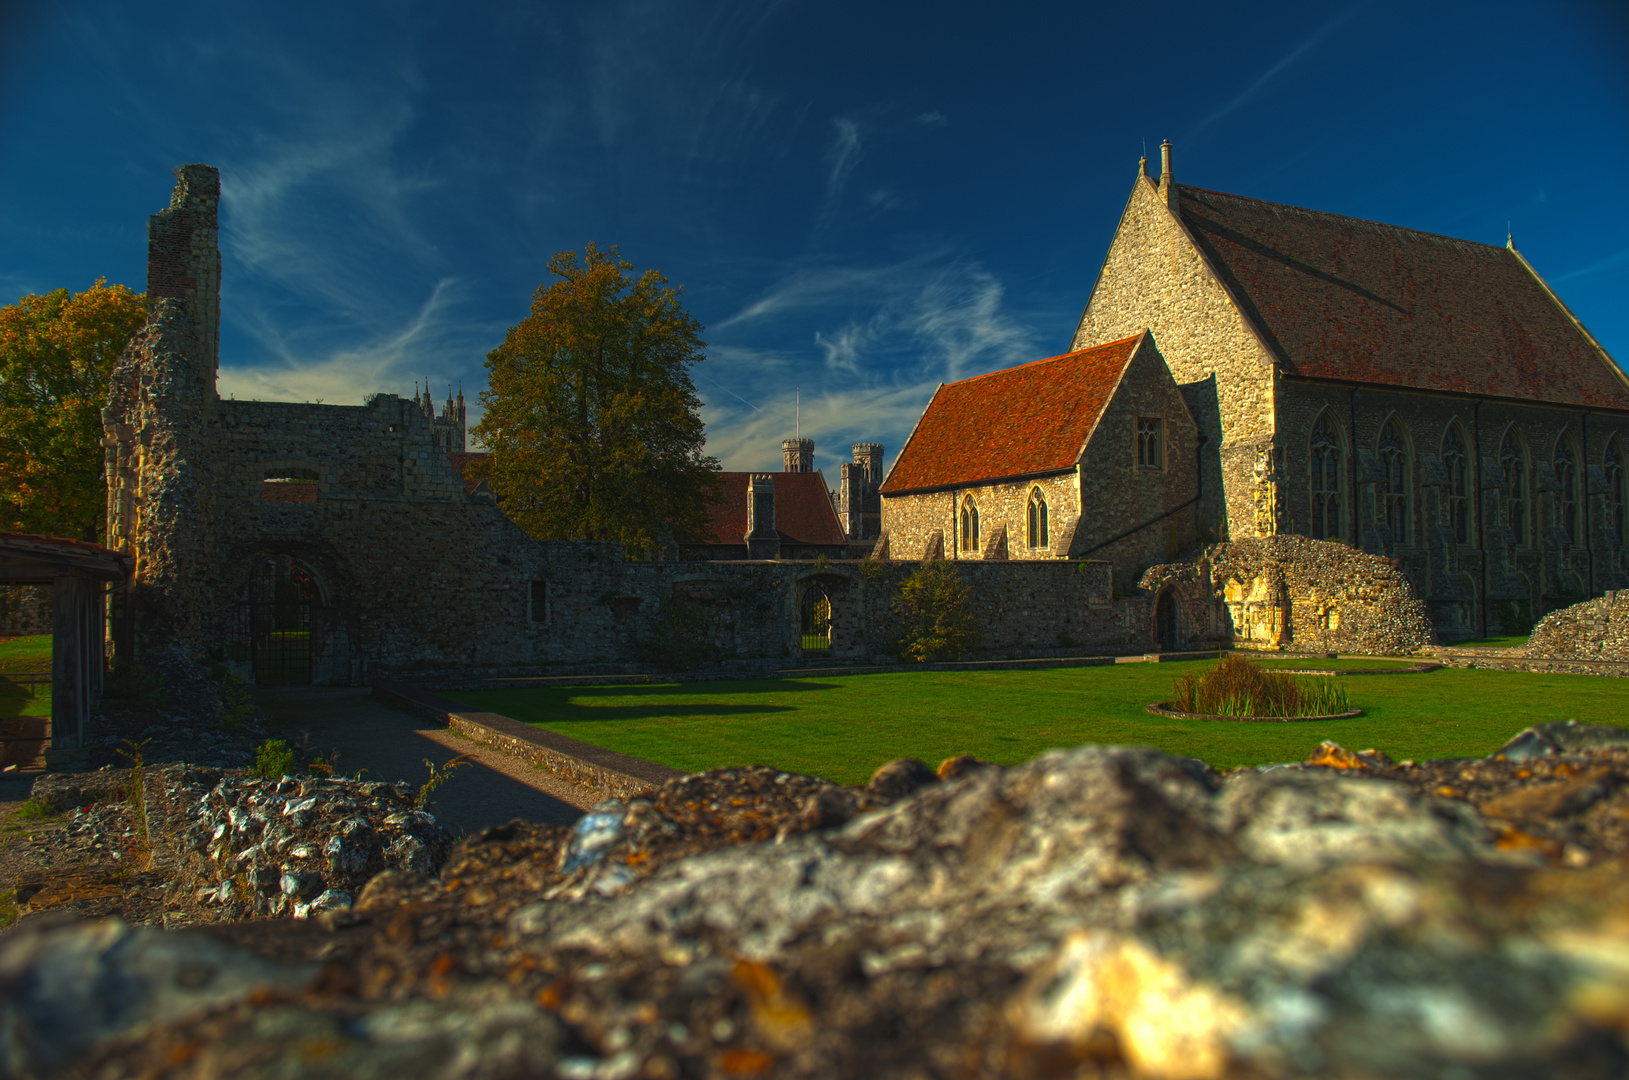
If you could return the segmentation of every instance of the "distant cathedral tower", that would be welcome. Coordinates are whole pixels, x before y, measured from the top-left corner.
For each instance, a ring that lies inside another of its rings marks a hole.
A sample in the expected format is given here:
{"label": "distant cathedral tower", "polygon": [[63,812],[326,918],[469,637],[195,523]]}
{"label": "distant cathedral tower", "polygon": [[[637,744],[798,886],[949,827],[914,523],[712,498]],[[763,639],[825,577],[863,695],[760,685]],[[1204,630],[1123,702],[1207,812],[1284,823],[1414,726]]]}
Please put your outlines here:
{"label": "distant cathedral tower", "polygon": [[454,399],[451,383],[448,389],[448,394],[441,416],[437,416],[428,379],[425,379],[422,397],[415,391],[415,401],[431,423],[434,440],[446,452],[464,452],[466,448],[466,407],[461,385]]}

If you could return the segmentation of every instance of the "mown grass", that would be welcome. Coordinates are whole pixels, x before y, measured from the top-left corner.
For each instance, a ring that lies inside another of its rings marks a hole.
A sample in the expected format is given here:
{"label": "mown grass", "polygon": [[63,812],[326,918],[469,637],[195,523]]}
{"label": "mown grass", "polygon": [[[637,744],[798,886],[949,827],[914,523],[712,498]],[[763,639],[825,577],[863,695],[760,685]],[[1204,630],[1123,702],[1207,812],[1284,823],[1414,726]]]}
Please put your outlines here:
{"label": "mown grass", "polygon": [[1450,643],[1450,647],[1467,647],[1511,649],[1524,647],[1530,639],[1528,635],[1490,637]]}
{"label": "mown grass", "polygon": [[52,635],[33,635],[0,641],[0,672],[51,672]]}
{"label": "mown grass", "polygon": [[0,719],[24,717],[48,717],[51,713],[52,688],[48,682],[30,686],[7,678],[16,674],[50,674],[52,664],[51,651],[52,635],[33,635],[0,642]]}
{"label": "mown grass", "polygon": [[1090,743],[1142,744],[1203,759],[1218,767],[1304,759],[1323,738],[1354,748],[1376,747],[1401,760],[1487,755],[1526,725],[1558,719],[1619,723],[1629,714],[1629,679],[1456,669],[1397,676],[1351,677],[1348,694],[1365,716],[1330,722],[1250,724],[1171,719],[1147,714],[1144,705],[1169,698],[1174,678],[1215,664],[1215,660],[1002,672],[911,672],[820,678],[654,685],[445,692],[445,696],[614,750],[691,772],[730,765],[767,764],[851,784],[863,782],[877,765],[893,758],[916,757],[932,763],[963,752],[1003,764],[1022,762],[1048,749]]}

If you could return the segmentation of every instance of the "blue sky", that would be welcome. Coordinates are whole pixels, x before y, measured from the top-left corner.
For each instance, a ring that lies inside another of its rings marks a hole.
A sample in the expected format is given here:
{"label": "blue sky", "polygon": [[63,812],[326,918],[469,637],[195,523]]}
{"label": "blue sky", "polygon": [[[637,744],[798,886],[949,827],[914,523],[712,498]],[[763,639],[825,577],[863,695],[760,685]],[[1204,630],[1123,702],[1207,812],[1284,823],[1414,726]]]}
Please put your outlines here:
{"label": "blue sky", "polygon": [[471,398],[484,386],[484,356],[525,313],[551,253],[596,240],[681,285],[711,347],[696,372],[713,452],[731,469],[775,468],[801,392],[801,425],[830,481],[853,441],[883,441],[891,462],[935,385],[1065,350],[1129,190],[1140,152],[1170,137],[1181,182],[1499,244],[1510,220],[1518,246],[1620,363],[1629,354],[1629,5],[1585,0],[1534,3],[1020,4],[785,2],[330,3],[0,3],[0,303],[56,287],[85,288],[97,277],[144,287],[147,216],[166,205],[175,165],[202,160],[223,170],[222,395],[348,403],[428,377],[439,399],[460,380]]}

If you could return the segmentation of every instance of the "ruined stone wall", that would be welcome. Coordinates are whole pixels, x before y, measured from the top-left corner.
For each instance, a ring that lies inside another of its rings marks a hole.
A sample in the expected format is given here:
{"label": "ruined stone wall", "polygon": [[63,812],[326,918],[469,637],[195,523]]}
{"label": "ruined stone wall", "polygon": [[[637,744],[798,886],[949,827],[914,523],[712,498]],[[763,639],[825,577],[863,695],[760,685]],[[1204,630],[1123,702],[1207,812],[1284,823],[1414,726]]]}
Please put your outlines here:
{"label": "ruined stone wall", "polygon": [[54,630],[53,592],[50,585],[16,586],[0,590],[0,637],[11,637],[53,634]]}
{"label": "ruined stone wall", "polygon": [[1236,647],[1401,656],[1432,647],[1436,641],[1426,606],[1401,568],[1391,560],[1338,543],[1283,535],[1214,545],[1186,561],[1152,567],[1139,584],[1154,595],[1168,590],[1180,605],[1189,637],[1200,638],[1209,634]]}
{"label": "ruined stone wall", "polygon": [[[1327,415],[1342,444],[1342,539],[1396,560],[1428,606],[1437,632],[1446,640],[1527,631],[1536,616],[1600,590],[1629,586],[1629,553],[1613,526],[1610,494],[1603,468],[1610,441],[1629,447],[1629,420],[1609,414],[1583,414],[1554,407],[1285,380],[1280,381],[1277,413],[1283,457],[1284,531],[1306,533],[1311,513],[1310,438],[1320,415]],[[1384,523],[1385,482],[1379,455],[1379,441],[1388,422],[1400,433],[1408,454],[1407,528],[1398,537]],[[1460,542],[1450,520],[1451,480],[1443,452],[1450,428],[1458,433],[1468,457],[1466,540]],[[1528,480],[1521,540],[1511,526],[1512,492],[1500,464],[1500,448],[1509,431],[1528,456]],[[1554,465],[1556,446],[1564,440],[1578,456],[1578,527],[1573,538],[1560,526],[1561,488]]]}
{"label": "ruined stone wall", "polygon": [[1525,655],[1529,657],[1629,661],[1629,590],[1613,590],[1600,597],[1551,612],[1538,623],[1526,645]]}
{"label": "ruined stone wall", "polygon": [[[1273,405],[1274,365],[1177,220],[1147,178],[1138,178],[1093,291],[1073,338],[1075,350],[1151,330],[1204,438],[1202,528],[1208,539],[1265,535],[1275,532],[1272,471],[1258,475],[1258,452],[1270,453],[1274,428]],[[1267,498],[1258,508],[1258,492]]]}

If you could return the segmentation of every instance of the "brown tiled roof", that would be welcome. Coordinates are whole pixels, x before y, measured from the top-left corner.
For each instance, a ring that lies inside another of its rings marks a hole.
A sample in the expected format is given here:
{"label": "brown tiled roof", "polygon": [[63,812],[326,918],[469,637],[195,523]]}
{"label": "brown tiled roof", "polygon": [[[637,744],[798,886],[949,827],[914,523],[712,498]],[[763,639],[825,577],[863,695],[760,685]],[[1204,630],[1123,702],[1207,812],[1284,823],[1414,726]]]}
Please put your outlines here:
{"label": "brown tiled roof", "polygon": [[460,473],[465,494],[471,494],[485,481],[484,469],[480,468],[472,470],[467,466],[484,462],[489,455],[483,452],[448,452],[447,456],[453,467]]}
{"label": "brown tiled roof", "polygon": [[1088,436],[1141,340],[1140,335],[941,386],[930,402],[881,488],[884,494],[1065,469],[1074,466]]}
{"label": "brown tiled roof", "polygon": [[[842,545],[848,540],[833,508],[822,472],[805,473],[771,472],[774,481],[776,526],[782,540],[803,544]],[[709,525],[704,543],[727,545],[743,544],[747,528],[747,488],[752,472],[722,472],[718,475],[720,499],[709,506]]]}
{"label": "brown tiled roof", "polygon": [[1178,185],[1182,219],[1279,360],[1286,374],[1629,410],[1629,384],[1511,250],[1383,224]]}

